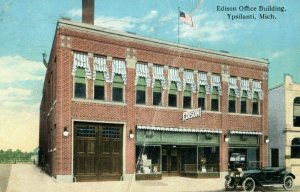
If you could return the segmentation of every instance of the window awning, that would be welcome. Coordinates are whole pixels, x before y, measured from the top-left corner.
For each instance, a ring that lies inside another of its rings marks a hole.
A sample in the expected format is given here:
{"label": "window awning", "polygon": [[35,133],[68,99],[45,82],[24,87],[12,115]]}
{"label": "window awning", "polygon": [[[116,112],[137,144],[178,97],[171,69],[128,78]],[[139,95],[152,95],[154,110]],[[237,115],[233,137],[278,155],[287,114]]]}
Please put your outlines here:
{"label": "window awning", "polygon": [[243,91],[244,89],[247,93],[248,99],[251,99],[252,98],[249,84],[249,80],[247,79],[241,79],[240,86],[241,91],[240,93],[241,97],[243,95]]}
{"label": "window awning", "polygon": [[213,87],[217,87],[218,89],[219,95],[222,95],[222,91],[221,84],[220,76],[216,75],[212,75],[211,78],[211,93],[213,89]]}
{"label": "window awning", "polygon": [[163,66],[153,65],[153,77],[152,86],[153,88],[155,84],[155,80],[160,80],[161,83],[164,90],[166,87],[166,79],[165,81],[163,70],[164,70]]}
{"label": "window awning", "polygon": [[183,90],[185,90],[186,84],[190,84],[193,92],[194,94],[196,90],[196,83],[195,85],[194,75],[193,71],[184,71],[183,76]]}
{"label": "window awning", "polygon": [[136,74],[135,85],[137,85],[139,77],[144,77],[146,79],[147,85],[148,86],[150,86],[151,81],[149,73],[148,65],[146,64],[141,63],[137,63],[136,66]]}
{"label": "window awning", "polygon": [[88,60],[87,55],[88,54],[84,53],[75,52],[74,55],[73,62],[72,73],[73,77],[76,73],[77,68],[79,67],[84,68],[86,73],[86,77],[89,79],[91,79],[91,72],[90,67],[88,63]]}
{"label": "window awning", "polygon": [[159,131],[176,132],[187,132],[204,133],[210,133],[221,134],[222,132],[222,130],[216,129],[212,129],[194,128],[184,128],[166,127],[161,127],[151,126],[139,125],[138,124],[137,129],[146,130]]}
{"label": "window awning", "polygon": [[115,73],[116,74],[117,74],[121,75],[125,85],[126,84],[127,84],[126,66],[125,61],[116,59],[113,59],[112,64],[112,76],[111,81],[113,81]]}
{"label": "window awning", "polygon": [[198,82],[198,88],[200,85],[204,85],[205,87],[206,94],[209,94],[210,93],[207,77],[207,73],[201,72],[199,73],[198,74],[198,79],[197,84]]}
{"label": "window awning", "polygon": [[[232,77],[230,77],[229,80],[228,84],[229,84],[228,88],[229,90],[232,89],[236,92],[235,93],[236,97],[239,97],[240,92],[239,94],[239,89],[237,85],[237,81],[236,78]],[[231,91],[228,91],[228,95],[229,93]]]}
{"label": "window awning", "polygon": [[236,134],[251,135],[262,135],[262,132],[252,131],[232,131],[234,130],[230,131],[230,134]]}
{"label": "window awning", "polygon": [[182,90],[182,84],[181,80],[179,76],[179,69],[177,68],[169,68],[168,78],[169,86],[170,88],[171,82],[176,82],[177,86],[177,90],[180,91]]}
{"label": "window awning", "polygon": [[96,56],[95,58],[94,56],[94,65],[93,76],[93,80],[97,79],[96,78],[96,72],[103,72],[104,76],[106,82],[110,82],[109,75],[107,67],[107,63],[106,58],[102,57],[100,57]]}
{"label": "window awning", "polygon": [[255,81],[254,79],[253,83],[252,88],[252,95],[255,95],[253,94],[254,92],[258,92],[258,93],[260,100],[263,100],[263,92],[261,86],[261,82],[259,81]]}

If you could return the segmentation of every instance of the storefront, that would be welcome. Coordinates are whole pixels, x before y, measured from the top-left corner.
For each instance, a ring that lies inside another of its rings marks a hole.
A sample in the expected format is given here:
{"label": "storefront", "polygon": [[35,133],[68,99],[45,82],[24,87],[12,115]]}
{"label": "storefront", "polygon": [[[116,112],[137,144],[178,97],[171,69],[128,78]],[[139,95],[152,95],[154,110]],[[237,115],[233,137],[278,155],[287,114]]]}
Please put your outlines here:
{"label": "storefront", "polygon": [[200,177],[219,177],[219,143],[221,130],[198,129],[176,128],[155,127],[149,126],[137,126],[136,160],[136,179],[159,179],[163,176],[177,176]]}
{"label": "storefront", "polygon": [[260,146],[259,148],[260,141],[260,137],[261,133],[259,132],[235,131],[230,131],[229,139],[228,160],[229,161],[228,165],[230,166],[227,168],[232,170],[238,167],[240,167],[243,169],[256,169],[260,167],[261,167],[260,156],[259,157],[260,151]]}

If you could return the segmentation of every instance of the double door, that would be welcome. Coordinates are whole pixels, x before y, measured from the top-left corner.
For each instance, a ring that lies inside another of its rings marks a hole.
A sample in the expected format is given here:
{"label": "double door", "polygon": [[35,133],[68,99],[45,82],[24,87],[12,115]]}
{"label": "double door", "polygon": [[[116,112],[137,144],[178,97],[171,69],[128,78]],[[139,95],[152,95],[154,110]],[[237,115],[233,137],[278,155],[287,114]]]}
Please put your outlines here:
{"label": "double door", "polygon": [[180,167],[180,163],[179,154],[180,150],[177,148],[170,146],[172,147],[167,146],[163,146],[162,149],[162,172],[164,175],[173,176],[178,176],[180,172],[179,173]]}
{"label": "double door", "polygon": [[74,175],[78,181],[84,181],[119,180],[122,174],[122,125],[105,124],[77,123],[74,123]]}

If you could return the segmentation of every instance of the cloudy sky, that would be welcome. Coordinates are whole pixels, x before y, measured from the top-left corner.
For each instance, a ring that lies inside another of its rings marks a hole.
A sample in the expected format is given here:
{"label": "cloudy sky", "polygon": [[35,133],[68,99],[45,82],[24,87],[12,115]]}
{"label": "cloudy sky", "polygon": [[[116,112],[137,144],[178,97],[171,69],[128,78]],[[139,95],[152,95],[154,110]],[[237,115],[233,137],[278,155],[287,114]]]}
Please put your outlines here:
{"label": "cloudy sky", "polygon": [[[295,81],[300,83],[300,21],[300,1],[292,0],[125,0],[95,0],[95,25],[115,30],[131,32],[144,36],[176,43],[178,26],[178,7],[183,11],[191,15],[194,23],[193,28],[180,22],[180,43],[206,49],[227,51],[233,54],[242,56],[269,59],[270,63],[269,70],[269,88],[282,83],[284,72],[293,75]],[[39,105],[41,98],[43,79],[46,70],[42,62],[42,53],[49,55],[57,22],[62,17],[66,17],[76,21],[81,21],[81,0],[4,0],[0,4],[0,40],[1,44],[0,53],[0,123],[0,149],[17,148],[29,151],[38,146]],[[265,6],[284,7],[284,11],[264,11],[239,11],[240,6],[258,7]],[[254,15],[257,19],[251,20],[229,19],[228,14],[237,15],[241,14],[248,15]],[[230,12],[226,11],[217,11],[217,6],[236,7],[237,11]],[[272,14],[277,18],[271,20],[259,19],[259,14]]]}

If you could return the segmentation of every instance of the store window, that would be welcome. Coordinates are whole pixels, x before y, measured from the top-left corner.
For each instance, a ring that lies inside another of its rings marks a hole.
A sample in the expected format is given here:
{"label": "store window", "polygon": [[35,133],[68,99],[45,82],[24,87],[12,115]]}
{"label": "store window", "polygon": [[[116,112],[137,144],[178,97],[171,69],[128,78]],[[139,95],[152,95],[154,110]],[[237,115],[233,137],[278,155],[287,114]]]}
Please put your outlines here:
{"label": "store window", "polygon": [[161,171],[160,159],[161,155],[161,146],[147,146],[139,145],[137,146],[136,147],[136,154],[137,170],[136,170],[138,174],[143,174],[160,173]]}
{"label": "store window", "polygon": [[218,172],[219,170],[219,147],[215,146],[211,147],[198,147],[198,171],[203,173],[208,172]]}
{"label": "store window", "polygon": [[296,97],[294,100],[293,113],[293,123],[294,127],[300,127],[300,97]]}
{"label": "store window", "polygon": [[228,107],[228,111],[231,113],[235,113],[236,111],[236,96],[234,90],[235,89],[231,89],[229,90]]}
{"label": "store window", "polygon": [[177,86],[175,82],[171,82],[169,89],[168,100],[168,106],[171,107],[177,107]]}
{"label": "store window", "polygon": [[75,75],[75,87],[74,94],[75,98],[86,98],[86,87],[85,70],[82,68],[77,68]]}
{"label": "store window", "polygon": [[197,147],[185,147],[181,148],[181,171],[185,173],[197,173]]}
{"label": "store window", "polygon": [[219,94],[217,88],[218,87],[213,87],[212,93],[211,96],[211,111],[219,111]]}
{"label": "store window", "polygon": [[202,108],[200,109],[205,110],[205,97],[206,99],[205,87],[204,85],[200,85],[199,87],[198,94],[198,108]]}
{"label": "store window", "polygon": [[192,103],[191,100],[192,96],[191,85],[187,84],[184,91],[183,100],[183,108],[191,108]]}
{"label": "store window", "polygon": [[105,82],[104,73],[102,72],[96,72],[96,77],[94,81],[94,99],[97,100],[104,100],[105,96]]}
{"label": "store window", "polygon": [[259,148],[257,147],[238,147],[234,148],[229,148],[229,169],[233,170],[236,168],[242,168],[243,170],[252,169],[259,169],[261,166],[261,164],[259,160]]}
{"label": "store window", "polygon": [[291,147],[291,158],[300,158],[300,138],[295,138],[292,140]]}
{"label": "store window", "polygon": [[153,89],[153,105],[157,106],[161,106],[162,104],[162,85],[160,80],[155,80],[155,83]]}
{"label": "store window", "polygon": [[247,92],[244,90],[243,89],[241,97],[240,106],[241,113],[247,113]]}
{"label": "store window", "polygon": [[256,92],[254,92],[252,102],[252,114],[257,115],[259,114],[259,103],[258,100],[259,102],[258,93]]}
{"label": "store window", "polygon": [[117,75],[114,76],[113,83],[113,87],[112,100],[116,102],[123,102],[123,91],[124,83],[122,77],[122,76],[117,74]]}
{"label": "store window", "polygon": [[146,79],[143,77],[139,77],[138,80],[136,87],[136,103],[139,104],[145,104],[146,102]]}

